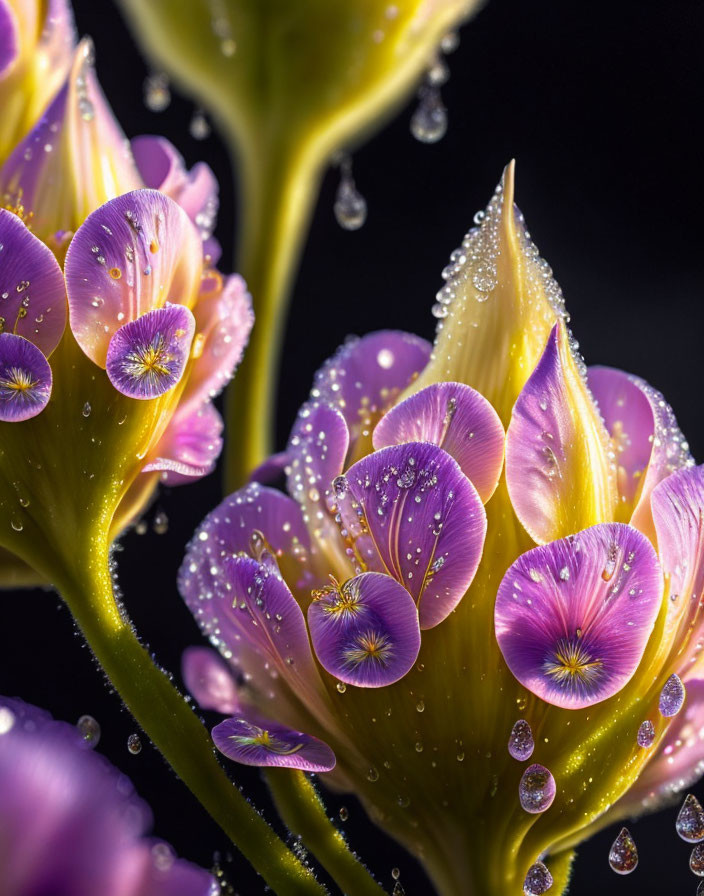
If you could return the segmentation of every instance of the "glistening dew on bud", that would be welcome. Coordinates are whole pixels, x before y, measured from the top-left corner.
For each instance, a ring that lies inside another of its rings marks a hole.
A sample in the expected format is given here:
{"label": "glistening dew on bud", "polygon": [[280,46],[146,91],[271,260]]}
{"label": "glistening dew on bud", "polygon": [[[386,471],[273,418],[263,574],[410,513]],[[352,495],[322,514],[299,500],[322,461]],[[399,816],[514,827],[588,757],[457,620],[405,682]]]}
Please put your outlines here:
{"label": "glistening dew on bud", "polygon": [[[604,824],[656,806],[699,776],[703,759],[701,678],[704,468],[695,467],[669,407],[651,386],[618,370],[586,367],[569,332],[561,292],[530,238],[513,200],[513,166],[509,166],[492,200],[452,255],[434,311],[439,321],[435,346],[394,330],[348,341],[321,370],[293,428],[286,451],[256,472],[261,481],[286,469],[288,495],[256,481],[230,496],[206,518],[190,543],[179,577],[180,592],[221,658],[196,648],[184,656],[184,677],[199,703],[231,717],[212,732],[217,749],[238,762],[317,769],[335,788],[355,791],[373,817],[423,861],[439,892],[448,895],[565,892],[575,845]],[[637,865],[637,846],[625,828],[608,856],[613,870],[628,874]]]}

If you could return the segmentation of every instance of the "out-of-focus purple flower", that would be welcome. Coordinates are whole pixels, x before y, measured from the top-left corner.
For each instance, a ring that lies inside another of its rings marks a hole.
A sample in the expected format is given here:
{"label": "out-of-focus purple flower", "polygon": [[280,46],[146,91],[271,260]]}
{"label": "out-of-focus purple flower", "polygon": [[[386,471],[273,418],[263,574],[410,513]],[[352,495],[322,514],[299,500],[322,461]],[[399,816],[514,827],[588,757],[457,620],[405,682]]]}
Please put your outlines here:
{"label": "out-of-focus purple flower", "polygon": [[48,713],[16,699],[0,697],[0,858],[3,896],[35,896],[39,894],[82,896],[213,896],[219,891],[215,879],[207,872],[176,857],[169,844],[144,837],[152,822],[150,810],[135,794],[131,782],[100,756],[94,754],[75,727],[52,719]]}

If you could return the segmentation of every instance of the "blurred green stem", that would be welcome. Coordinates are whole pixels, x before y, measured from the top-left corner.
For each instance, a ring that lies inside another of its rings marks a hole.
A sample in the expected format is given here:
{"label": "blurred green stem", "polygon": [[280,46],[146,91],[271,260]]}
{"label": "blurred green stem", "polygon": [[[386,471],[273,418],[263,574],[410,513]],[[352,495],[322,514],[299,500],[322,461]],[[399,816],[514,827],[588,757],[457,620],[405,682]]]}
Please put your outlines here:
{"label": "blurred green stem", "polygon": [[243,360],[227,394],[225,484],[228,493],[244,483],[252,470],[273,451],[273,434],[276,416],[276,386],[292,279],[296,273],[320,179],[320,166],[314,154],[301,148],[293,139],[288,145],[251,148],[240,155],[241,216],[237,269],[246,280],[253,300],[256,321]]}
{"label": "blurred green stem", "polygon": [[267,770],[266,776],[278,813],[291,832],[300,837],[304,846],[311,852],[335,881],[344,893],[356,896],[384,896],[385,891],[348,847],[344,836],[335,826],[328,816],[324,805],[311,781],[303,772],[287,769],[272,769]]}
{"label": "blurred green stem", "polygon": [[323,896],[327,891],[299,861],[229,779],[216,758],[209,734],[165,672],[156,665],[140,642],[132,625],[118,606],[114,596],[107,541],[96,536],[81,542],[90,546],[83,557],[73,556],[71,565],[55,580],[59,590],[105,673],[138,723],[176,773],[278,896]]}

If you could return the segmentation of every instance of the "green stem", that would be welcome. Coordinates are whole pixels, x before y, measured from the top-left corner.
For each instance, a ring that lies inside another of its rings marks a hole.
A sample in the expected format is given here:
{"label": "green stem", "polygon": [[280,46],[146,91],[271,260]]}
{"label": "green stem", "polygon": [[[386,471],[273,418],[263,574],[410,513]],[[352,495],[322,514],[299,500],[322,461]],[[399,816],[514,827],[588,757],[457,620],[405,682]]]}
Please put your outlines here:
{"label": "green stem", "polygon": [[296,271],[320,178],[320,167],[314,157],[292,145],[242,153],[238,167],[242,189],[240,245],[237,268],[247,282],[254,303],[255,325],[241,365],[227,395],[225,478],[228,493],[243,484],[250,472],[272,452],[276,391],[282,342],[287,312],[291,281]]}
{"label": "green stem", "polygon": [[93,541],[90,556],[77,559],[76,565],[57,580],[57,586],[100,664],[135,719],[174,770],[232,841],[279,896],[322,896],[327,891],[299,861],[227,777],[216,758],[209,734],[166,674],[155,665],[146,649],[141,645],[131,624],[118,607],[114,598],[107,544]]}
{"label": "green stem", "polygon": [[266,775],[278,813],[291,832],[300,836],[303,843],[335,881],[344,893],[356,896],[382,896],[386,892],[372,877],[370,873],[349,849],[343,835],[332,823],[314,786],[304,773],[287,769],[269,769]]}

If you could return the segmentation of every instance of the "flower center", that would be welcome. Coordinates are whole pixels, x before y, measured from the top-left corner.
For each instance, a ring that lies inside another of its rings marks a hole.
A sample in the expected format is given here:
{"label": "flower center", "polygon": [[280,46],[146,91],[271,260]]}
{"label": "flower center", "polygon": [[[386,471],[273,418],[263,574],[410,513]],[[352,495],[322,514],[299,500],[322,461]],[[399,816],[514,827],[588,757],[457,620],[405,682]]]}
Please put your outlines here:
{"label": "flower center", "polygon": [[580,640],[581,635],[579,633],[576,638],[572,639],[563,638],[558,641],[551,656],[546,659],[543,667],[546,674],[561,686],[572,687],[576,685],[591,685],[598,679],[603,668],[603,661],[595,659]]}
{"label": "flower center", "polygon": [[386,666],[393,652],[393,648],[388,636],[377,631],[369,630],[356,635],[353,646],[345,650],[344,654],[346,662],[354,667],[371,660]]}
{"label": "flower center", "polygon": [[33,378],[31,372],[26,369],[18,367],[10,367],[6,369],[4,377],[0,378],[0,388],[7,399],[11,399],[22,396],[34,389],[37,384],[37,380]]}
{"label": "flower center", "polygon": [[268,730],[251,725],[251,735],[231,735],[230,739],[243,746],[261,746],[270,751],[282,755],[290,755],[296,753],[302,749],[303,744],[290,745],[272,736]]}
{"label": "flower center", "polygon": [[148,379],[155,380],[171,375],[167,364],[171,359],[167,351],[163,336],[159,335],[148,344],[136,347],[125,356],[125,368],[131,376],[138,380]]}

